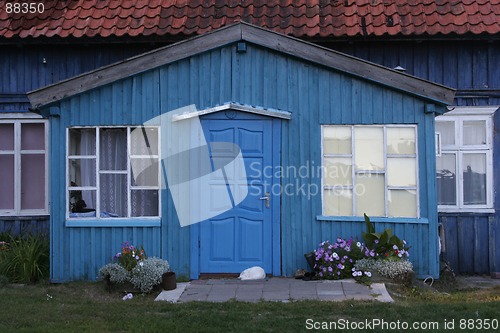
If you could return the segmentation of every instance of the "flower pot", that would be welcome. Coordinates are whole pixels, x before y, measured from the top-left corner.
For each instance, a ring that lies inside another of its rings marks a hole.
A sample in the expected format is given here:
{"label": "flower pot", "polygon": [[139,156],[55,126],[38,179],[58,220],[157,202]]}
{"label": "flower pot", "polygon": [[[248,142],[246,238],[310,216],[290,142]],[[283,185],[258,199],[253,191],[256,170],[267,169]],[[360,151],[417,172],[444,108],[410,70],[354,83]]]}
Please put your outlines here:
{"label": "flower pot", "polygon": [[167,272],[162,275],[162,280],[161,285],[164,290],[172,290],[176,289],[176,276],[175,272]]}

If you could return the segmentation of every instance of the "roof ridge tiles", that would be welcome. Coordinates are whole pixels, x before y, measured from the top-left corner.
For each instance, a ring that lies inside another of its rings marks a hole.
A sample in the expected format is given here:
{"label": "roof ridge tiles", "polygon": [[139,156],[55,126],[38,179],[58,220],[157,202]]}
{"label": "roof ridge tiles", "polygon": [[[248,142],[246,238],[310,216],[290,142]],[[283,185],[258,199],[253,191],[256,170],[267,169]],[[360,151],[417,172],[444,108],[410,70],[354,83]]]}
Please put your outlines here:
{"label": "roof ridge tiles", "polygon": [[[397,0],[339,0],[334,2],[326,0],[305,0],[301,1],[281,0],[130,0],[74,0],[70,2],[50,1],[45,3],[45,12],[35,16],[16,17],[7,15],[4,11],[0,12],[0,37],[7,38],[18,36],[22,38],[56,35],[62,38],[68,37],[97,36],[105,37],[127,34],[131,36],[156,34],[185,35],[199,34],[239,20],[243,20],[296,36],[375,36],[400,34],[405,36],[423,34],[434,35],[438,33],[445,34],[485,33],[493,34],[500,33],[500,0]],[[4,3],[9,0],[0,0],[0,5]]]}

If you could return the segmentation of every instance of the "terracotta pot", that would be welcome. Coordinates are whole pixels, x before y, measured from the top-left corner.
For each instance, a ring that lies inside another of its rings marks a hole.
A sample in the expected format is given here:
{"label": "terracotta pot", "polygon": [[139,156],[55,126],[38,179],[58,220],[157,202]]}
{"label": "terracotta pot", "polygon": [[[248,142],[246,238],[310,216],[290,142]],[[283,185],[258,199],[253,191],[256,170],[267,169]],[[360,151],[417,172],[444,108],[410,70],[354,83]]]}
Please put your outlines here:
{"label": "terracotta pot", "polygon": [[164,290],[172,290],[176,289],[176,276],[175,272],[167,272],[162,275],[162,280],[161,285]]}

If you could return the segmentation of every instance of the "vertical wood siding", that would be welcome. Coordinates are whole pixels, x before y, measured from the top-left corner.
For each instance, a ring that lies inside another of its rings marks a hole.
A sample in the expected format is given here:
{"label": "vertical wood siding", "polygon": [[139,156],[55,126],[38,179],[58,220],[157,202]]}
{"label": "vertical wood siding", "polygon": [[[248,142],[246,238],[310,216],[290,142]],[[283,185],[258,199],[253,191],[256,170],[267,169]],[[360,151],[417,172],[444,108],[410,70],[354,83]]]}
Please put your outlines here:
{"label": "vertical wood siding", "polygon": [[[154,48],[152,45],[130,44],[125,47],[118,45],[86,46],[82,45],[60,46],[36,45],[19,47],[14,45],[3,46],[0,55],[0,107],[0,112],[10,112],[27,111],[30,106],[26,92],[69,78],[130,57],[145,52]],[[44,58],[47,63],[42,63]]]}
{"label": "vertical wood siding", "polygon": [[482,274],[500,271],[500,225],[498,217],[493,214],[440,214],[439,221],[443,229],[444,237],[444,241],[443,256],[449,263],[455,273]]}
{"label": "vertical wood siding", "polygon": [[0,232],[4,232],[9,233],[12,235],[33,234],[42,234],[49,235],[49,231],[50,227],[49,222],[49,216],[23,217],[12,217],[4,216],[0,218]]}
{"label": "vertical wood siding", "polygon": [[[230,101],[290,111],[293,119],[282,121],[281,160],[284,168],[304,166],[317,167],[321,165],[320,124],[372,124],[395,123],[418,124],[418,136],[421,215],[429,220],[429,224],[419,223],[377,223],[378,230],[389,226],[412,246],[412,260],[419,275],[438,275],[437,242],[437,218],[435,186],[435,170],[434,147],[434,119],[432,114],[424,114],[424,101],[271,51],[249,45],[246,53],[237,53],[233,45],[188,58],[67,99],[53,106],[54,111],[60,111],[61,117],[51,117],[51,203],[52,269],[51,276],[54,281],[64,281],[74,279],[95,279],[99,267],[108,262],[124,240],[144,245],[149,255],[158,255],[168,260],[179,275],[189,275],[190,243],[189,228],[180,228],[169,191],[162,191],[162,222],[160,228],[144,227],[65,227],[65,179],[65,148],[63,144],[67,126],[84,125],[136,125],[165,112],[191,104],[201,109]],[[282,187],[289,185],[299,191],[296,196],[283,195],[281,201],[281,273],[290,276],[298,268],[307,266],[302,254],[314,249],[320,241],[341,237],[360,237],[365,224],[359,222],[317,221],[316,216],[321,215],[321,177],[319,173],[307,179],[284,175]],[[315,187],[317,192],[312,197],[302,193],[300,188]]]}
{"label": "vertical wood siding", "polygon": [[331,43],[328,47],[392,68],[400,66],[406,69],[406,73],[457,89],[455,105],[463,106],[490,105],[500,105],[500,48],[500,43],[496,41],[475,40],[477,41],[403,41],[375,42]]}

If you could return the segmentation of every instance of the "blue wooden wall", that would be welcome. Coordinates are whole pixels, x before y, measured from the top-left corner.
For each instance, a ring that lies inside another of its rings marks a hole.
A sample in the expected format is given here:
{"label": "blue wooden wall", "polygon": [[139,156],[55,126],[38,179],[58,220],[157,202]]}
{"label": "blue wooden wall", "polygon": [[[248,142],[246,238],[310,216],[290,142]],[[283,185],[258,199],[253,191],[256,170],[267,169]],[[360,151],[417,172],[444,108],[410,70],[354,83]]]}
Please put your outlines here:
{"label": "blue wooden wall", "polygon": [[491,105],[500,105],[500,42],[496,40],[480,39],[461,41],[446,40],[436,41],[427,40],[403,41],[370,41],[339,43],[328,43],[327,46],[345,53],[383,65],[390,68],[401,66],[406,69],[406,73],[457,89],[455,105],[466,106]]}
{"label": "blue wooden wall", "polygon": [[20,235],[31,234],[36,235],[38,234],[49,235],[50,226],[48,221],[50,221],[49,216],[5,216],[0,218],[0,232],[4,232],[8,233],[12,235]]}
{"label": "blue wooden wall", "polygon": [[[456,105],[500,105],[500,42],[492,40],[460,41],[364,41],[327,43],[328,47],[393,68],[399,65],[407,69],[407,73],[457,88]],[[0,56],[0,112],[27,111],[29,104],[26,96],[26,92],[141,53],[159,46],[132,42],[125,46],[109,44],[87,45],[79,42],[70,44],[50,45],[46,44],[2,45]],[[252,82],[246,80],[249,70],[244,74],[234,73],[234,77],[244,81],[232,91],[229,97],[224,92],[229,86],[228,80],[224,81],[224,89],[217,89],[218,82],[210,81],[214,89],[198,89],[199,101],[208,106],[215,104],[220,100],[251,94],[262,97],[263,103],[273,103],[280,107],[288,105],[285,101],[294,88],[290,88],[273,93],[266,87],[253,85],[259,81],[255,75]],[[48,230],[48,220],[0,218],[0,231],[11,230]],[[291,85],[297,86],[302,74],[289,74],[284,72],[285,65],[272,59],[279,67],[278,80],[289,79]],[[216,56],[211,56],[203,61],[210,63],[210,68],[219,79],[227,78],[227,68],[216,64]],[[453,242],[454,246],[448,246],[447,255],[459,258],[459,252],[466,253],[465,245],[460,245],[458,238],[448,237],[447,242]],[[261,65],[268,61],[261,58],[249,65],[270,84],[269,76]],[[469,228],[455,229],[460,225],[456,223],[447,223],[447,229],[456,234],[468,234]],[[161,69],[162,78],[178,75],[182,69],[177,65],[174,69]],[[168,97],[162,97],[162,105],[181,105],[172,92]],[[191,80],[180,80],[180,86],[171,89],[197,88]],[[499,150],[500,145],[497,141],[495,145],[495,166],[500,165]],[[496,190],[496,209],[495,220],[498,224],[500,199]],[[227,55],[223,59],[237,64],[239,60]],[[496,141],[500,140],[498,119],[496,121]],[[168,241],[168,254],[173,253],[173,241]],[[499,188],[499,176],[495,173],[495,189]],[[457,271],[466,272],[462,266],[455,265]],[[194,71],[190,64],[183,64],[184,68]],[[173,234],[164,230],[165,235],[174,238]],[[486,237],[484,233],[479,233],[475,238]],[[191,97],[181,96],[183,103]],[[487,243],[487,238],[482,239],[481,244]],[[260,98],[245,98],[249,100],[257,100]],[[133,83],[124,83],[126,88]],[[188,265],[182,257],[183,265]],[[464,215],[464,222],[469,217]],[[481,215],[480,221],[485,221]],[[450,216],[447,221],[454,219]],[[194,78],[195,73],[189,75]]]}
{"label": "blue wooden wall", "polygon": [[26,92],[40,88],[60,81],[133,56],[155,48],[155,46],[146,44],[121,45],[111,44],[97,46],[93,45],[74,44],[62,45],[51,45],[47,43],[31,45],[1,45],[0,60],[0,112],[24,112],[30,107]]}
{"label": "blue wooden wall", "polygon": [[463,214],[441,213],[439,220],[440,224],[443,229],[444,239],[443,255],[455,273],[480,274],[484,274],[500,271],[500,224],[498,218],[495,214]]}
{"label": "blue wooden wall", "polygon": [[[144,245],[149,255],[158,255],[168,260],[179,275],[188,275],[190,240],[189,228],[180,228],[168,189],[162,192],[162,216],[161,227],[124,226],[120,227],[65,227],[65,196],[65,148],[62,143],[67,126],[84,125],[136,125],[167,111],[194,103],[200,109],[231,101],[293,112],[292,120],[282,120],[281,159],[283,166],[300,166],[307,162],[321,165],[320,124],[370,124],[397,123],[418,124],[418,136],[421,219],[405,223],[392,218],[375,224],[378,229],[391,228],[412,246],[412,259],[419,276],[438,275],[437,228],[437,212],[435,186],[434,131],[434,115],[424,113],[425,101],[271,51],[250,45],[245,53],[237,53],[234,46],[228,46],[185,59],[66,99],[50,107],[53,113],[60,113],[61,117],[51,117],[51,166],[50,170],[51,206],[51,277],[54,282],[78,279],[94,279],[100,266],[109,261],[124,240]],[[327,221],[317,218],[321,213],[321,192],[314,196],[283,196],[281,202],[282,275],[291,275],[298,268],[306,266],[303,254],[314,249],[319,242],[339,236],[360,238],[365,225],[360,221]],[[320,176],[309,180],[299,179],[299,184],[314,184],[320,188]],[[295,184],[295,179],[283,178],[282,185]]]}

